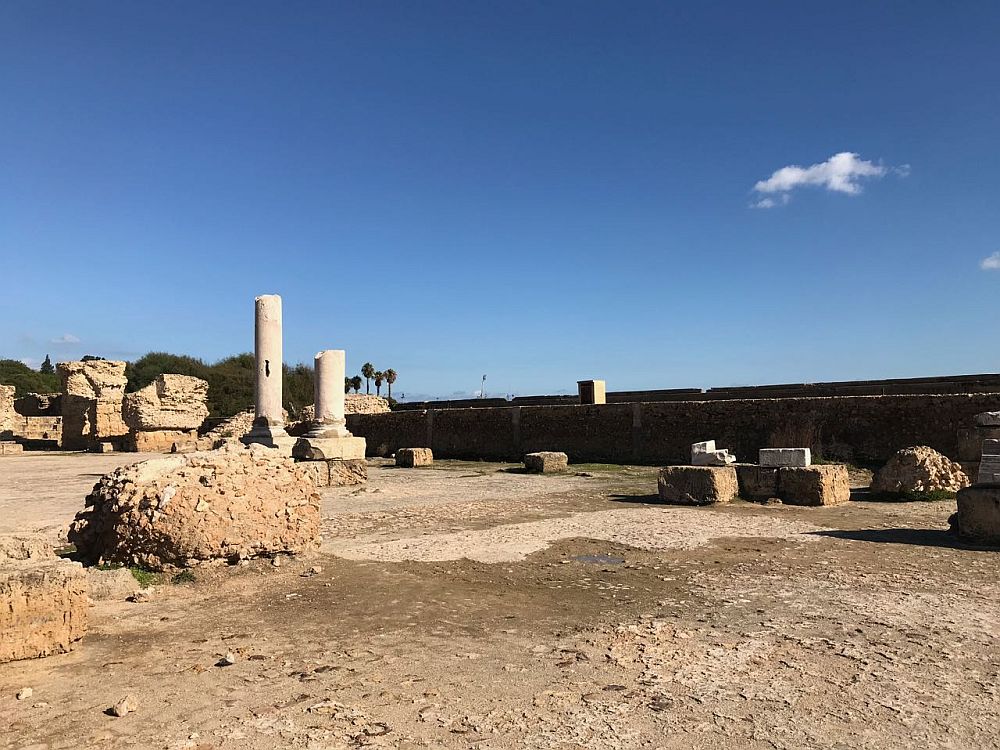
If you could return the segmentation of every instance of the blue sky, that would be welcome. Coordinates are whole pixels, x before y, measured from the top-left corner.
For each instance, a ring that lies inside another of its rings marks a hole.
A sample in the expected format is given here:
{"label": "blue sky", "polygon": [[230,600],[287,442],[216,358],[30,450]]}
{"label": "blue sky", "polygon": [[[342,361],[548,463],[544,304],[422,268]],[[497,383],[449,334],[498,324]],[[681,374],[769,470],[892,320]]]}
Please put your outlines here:
{"label": "blue sky", "polygon": [[444,396],[475,391],[484,372],[491,394],[573,391],[577,379],[604,377],[610,390],[996,372],[1000,254],[1000,3],[604,2],[45,3],[34,0],[0,5],[0,355],[34,361],[94,354],[125,359],[160,349],[213,359],[252,348],[253,296],[274,292],[284,296],[286,361],[310,361],[316,349],[346,348],[352,372],[366,360],[399,371],[395,393]]}

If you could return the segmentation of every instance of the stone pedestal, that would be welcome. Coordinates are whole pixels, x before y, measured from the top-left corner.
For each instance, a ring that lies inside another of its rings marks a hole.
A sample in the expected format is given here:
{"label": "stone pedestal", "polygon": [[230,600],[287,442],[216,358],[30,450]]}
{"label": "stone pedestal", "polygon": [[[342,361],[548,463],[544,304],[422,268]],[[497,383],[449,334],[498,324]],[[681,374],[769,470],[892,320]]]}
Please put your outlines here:
{"label": "stone pedestal", "polygon": [[296,441],[293,448],[293,457],[305,461],[325,461],[338,460],[342,461],[365,460],[366,439],[354,437],[347,429],[344,408],[345,351],[341,350],[324,350],[315,355],[315,412],[314,419],[307,433]]}
{"label": "stone pedestal", "polygon": [[977,485],[957,492],[957,513],[955,519],[955,527],[959,535],[964,539],[981,544],[1000,546],[1000,486],[983,486]]}
{"label": "stone pedestal", "polygon": [[246,444],[259,444],[278,449],[284,455],[291,455],[296,439],[285,432],[282,405],[282,305],[280,295],[263,295],[255,299],[255,349],[256,371],[255,396],[255,416],[252,430],[241,440]]}

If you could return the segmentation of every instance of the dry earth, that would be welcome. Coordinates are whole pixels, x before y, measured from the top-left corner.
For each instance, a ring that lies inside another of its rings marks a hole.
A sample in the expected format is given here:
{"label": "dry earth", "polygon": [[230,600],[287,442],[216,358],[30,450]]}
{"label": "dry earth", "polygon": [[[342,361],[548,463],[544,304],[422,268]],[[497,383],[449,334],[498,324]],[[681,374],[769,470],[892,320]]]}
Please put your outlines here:
{"label": "dry earth", "polygon": [[[0,747],[7,748],[521,748],[604,748],[997,747],[1000,706],[1000,552],[959,546],[945,531],[954,503],[879,504],[860,502],[830,509],[740,504],[717,508],[670,507],[655,503],[655,470],[570,467],[590,476],[532,476],[505,471],[499,465],[440,462],[434,468],[407,470],[372,465],[368,487],[324,490],[324,547],[314,559],[198,569],[194,583],[156,585],[148,603],[100,602],[93,609],[91,631],[73,654],[0,666]],[[0,530],[41,530],[58,537],[98,475],[132,456],[31,456],[0,458]],[[119,719],[104,711],[130,693],[139,709]],[[34,696],[18,702],[14,693],[30,685]],[[220,659],[231,651],[236,663],[222,667]]]}

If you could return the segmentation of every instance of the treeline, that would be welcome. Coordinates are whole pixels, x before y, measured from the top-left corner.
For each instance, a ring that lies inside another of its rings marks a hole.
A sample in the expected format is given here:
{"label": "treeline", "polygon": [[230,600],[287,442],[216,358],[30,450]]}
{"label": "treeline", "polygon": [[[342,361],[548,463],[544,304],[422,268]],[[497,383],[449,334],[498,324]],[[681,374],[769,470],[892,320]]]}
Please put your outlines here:
{"label": "treeline", "polygon": [[16,386],[15,396],[21,396],[31,393],[58,393],[61,389],[60,380],[47,356],[45,361],[39,370],[35,370],[18,360],[4,359],[0,360],[0,384]]}

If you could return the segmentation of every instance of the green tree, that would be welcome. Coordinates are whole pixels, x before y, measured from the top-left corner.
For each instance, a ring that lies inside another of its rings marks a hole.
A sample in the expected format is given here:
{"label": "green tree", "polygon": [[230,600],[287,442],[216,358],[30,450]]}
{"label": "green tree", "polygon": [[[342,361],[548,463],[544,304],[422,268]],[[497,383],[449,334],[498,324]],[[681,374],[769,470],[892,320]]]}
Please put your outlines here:
{"label": "green tree", "polygon": [[351,378],[351,386],[356,394],[358,393],[362,384],[362,378],[360,375],[356,375]]}
{"label": "green tree", "polygon": [[362,364],[361,373],[365,380],[366,394],[370,394],[370,388],[369,381],[374,378],[376,372],[374,366],[369,362]]}
{"label": "green tree", "polygon": [[87,361],[100,361],[106,359],[100,356],[94,355],[88,355],[83,356],[80,361],[86,362]]}
{"label": "green tree", "polygon": [[377,395],[381,396],[380,395],[380,389],[383,381],[385,377],[385,373],[381,371],[376,371],[373,376],[377,391]]}
{"label": "green tree", "polygon": [[38,371],[42,374],[48,375],[55,374],[55,369],[52,363],[49,355],[47,354]]}
{"label": "green tree", "polygon": [[391,399],[391,390],[393,383],[395,383],[397,379],[397,374],[394,370],[390,368],[384,372],[385,377],[385,381],[388,387],[388,398]]}
{"label": "green tree", "polygon": [[352,386],[352,380],[349,376],[345,376],[344,381],[344,393],[349,394]]}
{"label": "green tree", "polygon": [[244,353],[225,358],[209,366],[206,379],[209,383],[208,405],[211,417],[227,418],[254,406],[256,367],[254,354]]}
{"label": "green tree", "polygon": [[284,365],[283,372],[283,407],[296,418],[300,416],[303,408],[308,405],[314,403],[314,368],[303,364],[299,364],[292,366]]}
{"label": "green tree", "polygon": [[2,359],[0,363],[0,384],[11,385],[15,386],[15,396],[22,396],[28,393],[58,393],[61,389],[59,378],[53,373],[44,373],[34,370],[19,360]]}
{"label": "green tree", "polygon": [[151,384],[160,374],[175,374],[192,376],[207,380],[210,367],[201,360],[185,355],[176,355],[164,352],[150,352],[137,360],[126,364],[127,392],[133,392]]}

